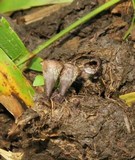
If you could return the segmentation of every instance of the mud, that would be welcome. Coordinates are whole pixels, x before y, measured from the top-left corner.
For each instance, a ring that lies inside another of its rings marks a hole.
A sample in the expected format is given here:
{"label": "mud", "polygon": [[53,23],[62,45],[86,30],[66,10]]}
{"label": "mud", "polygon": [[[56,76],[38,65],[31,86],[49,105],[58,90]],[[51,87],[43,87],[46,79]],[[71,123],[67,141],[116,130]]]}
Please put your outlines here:
{"label": "mud", "polygon": [[[102,62],[102,73],[96,82],[91,80],[80,83],[80,78],[76,81],[66,94],[65,101],[61,104],[53,102],[49,103],[45,100],[45,95],[37,93],[37,97],[35,99],[35,106],[33,110],[29,109],[23,114],[18,121],[18,127],[19,131],[17,135],[7,139],[7,134],[14,120],[7,113],[3,107],[0,111],[1,124],[0,135],[1,133],[0,143],[0,148],[13,151],[23,151],[24,155],[23,159],[28,160],[41,159],[55,160],[53,159],[64,160],[124,160],[135,159],[135,105],[129,107],[119,99],[119,95],[130,92],[135,91],[135,53],[134,42],[130,38],[127,42],[121,39],[129,26],[133,11],[130,8],[129,13],[113,14],[108,10],[97,16],[85,24],[81,26],[54,44],[40,53],[40,56],[45,59],[52,59],[59,60],[63,62],[71,62],[77,64],[81,64],[86,57],[99,57]],[[70,6],[66,6],[58,12],[38,22],[25,26],[20,25],[15,27],[25,44],[30,50],[34,49],[36,45],[48,39],[76,20],[95,8],[98,4],[98,1],[79,0],[81,1],[74,1]],[[20,31],[22,27],[23,32]]]}

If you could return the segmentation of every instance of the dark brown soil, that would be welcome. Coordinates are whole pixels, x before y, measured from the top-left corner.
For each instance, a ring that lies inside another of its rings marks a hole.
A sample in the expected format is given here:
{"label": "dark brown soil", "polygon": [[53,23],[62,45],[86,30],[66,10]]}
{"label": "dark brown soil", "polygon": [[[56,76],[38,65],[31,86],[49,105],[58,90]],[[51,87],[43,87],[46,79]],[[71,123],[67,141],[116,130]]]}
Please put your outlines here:
{"label": "dark brown soil", "polygon": [[[24,151],[24,160],[109,160],[131,160],[135,159],[135,105],[129,107],[119,99],[119,95],[130,92],[135,91],[135,52],[134,43],[130,38],[128,42],[121,39],[129,26],[133,12],[130,7],[128,14],[124,12],[120,14],[112,14],[110,10],[105,11],[63,38],[41,53],[40,56],[45,59],[51,59],[60,60],[63,62],[68,62],[81,63],[85,57],[99,57],[102,62],[102,74],[95,83],[95,81],[83,82],[82,87],[78,79],[74,85],[69,90],[63,103],[57,103],[53,102],[48,105],[43,94],[37,93],[36,97],[34,110],[28,109],[20,118],[18,126],[19,126],[19,133],[11,138],[7,138],[8,131],[13,123],[12,117],[6,112],[4,108],[0,109],[0,126],[0,148],[13,151]],[[15,26],[16,30],[21,37],[28,48],[32,51],[38,44],[54,35],[73,22],[92,10],[99,5],[97,0],[76,0],[69,6],[63,8],[58,12],[42,20],[27,26]]]}

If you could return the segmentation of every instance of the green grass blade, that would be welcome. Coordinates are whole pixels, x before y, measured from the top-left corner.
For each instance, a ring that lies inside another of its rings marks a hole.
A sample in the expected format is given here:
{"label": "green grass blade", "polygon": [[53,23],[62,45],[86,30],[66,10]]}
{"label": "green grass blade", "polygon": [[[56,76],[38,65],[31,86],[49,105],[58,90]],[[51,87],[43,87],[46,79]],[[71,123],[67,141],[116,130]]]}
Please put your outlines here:
{"label": "green grass blade", "polygon": [[35,54],[39,53],[41,51],[45,48],[46,48],[59,39],[74,29],[82,24],[83,24],[98,14],[112,6],[117,3],[121,1],[119,0],[111,0],[102,5],[97,8],[89,13],[78,20],[76,21],[72,24],[57,34],[47,41],[37,47],[33,52]]}
{"label": "green grass blade", "polygon": [[127,31],[126,32],[123,37],[123,40],[126,40],[131,33],[135,26],[135,0],[132,0],[132,4],[133,6],[134,12],[131,24]]}
{"label": "green grass blade", "polygon": [[2,48],[2,49],[12,60],[12,61],[16,63],[17,62],[23,57],[27,56],[25,55],[30,55],[29,51],[26,48],[23,43],[18,36],[13,30],[10,26],[10,25],[4,17],[3,16],[0,20],[0,48]]}
{"label": "green grass blade", "polygon": [[22,9],[26,9],[37,6],[52,4],[60,3],[64,3],[69,2],[69,3],[73,1],[74,0],[7,0],[9,1],[5,0],[1,0],[3,1],[0,1],[0,13],[11,12],[9,11],[14,11]]}
{"label": "green grass blade", "polygon": [[117,3],[121,1],[119,0],[111,0],[102,5],[97,8],[89,13],[78,20],[76,21],[72,24],[57,34],[55,35],[50,39],[49,40],[44,42],[40,45],[31,53],[34,53],[30,56],[32,57],[27,56],[27,55],[20,60],[17,64],[18,67],[27,61],[31,58],[33,57],[41,51],[49,46],[53,43],[58,40],[62,37],[70,32],[82,24],[83,24],[98,14],[112,6]]}
{"label": "green grass blade", "polygon": [[[0,47],[9,57],[12,61],[16,64],[21,61],[24,57],[31,57],[32,53],[30,53],[24,45],[20,38],[18,36],[15,32],[11,27],[7,20],[3,17],[0,20]],[[41,71],[41,64],[39,63],[41,60],[41,58],[36,58],[32,60],[29,66],[29,67],[27,66],[27,63],[24,63],[18,66],[19,69],[22,70],[26,69],[28,67],[28,68],[33,69],[31,70]]]}

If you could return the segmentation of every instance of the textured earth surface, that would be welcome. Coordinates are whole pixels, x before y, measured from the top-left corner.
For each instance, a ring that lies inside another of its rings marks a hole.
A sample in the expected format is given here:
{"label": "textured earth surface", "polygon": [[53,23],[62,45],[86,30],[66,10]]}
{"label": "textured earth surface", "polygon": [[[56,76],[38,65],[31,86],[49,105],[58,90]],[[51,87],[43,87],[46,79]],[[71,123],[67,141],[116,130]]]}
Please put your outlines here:
{"label": "textured earth surface", "polygon": [[[62,61],[63,63],[68,62],[79,64],[83,62],[86,57],[96,57],[100,58],[102,62],[101,69],[101,74],[97,81],[87,80],[89,81],[82,81],[78,78],[75,83],[71,86],[66,95],[64,102],[60,103],[52,102],[47,102],[45,98],[45,94],[37,92],[35,99],[35,107],[32,109],[28,109],[20,118],[18,124],[18,134],[8,139],[7,134],[14,122],[13,118],[2,106],[0,109],[0,148],[15,152],[16,151],[25,153],[24,154],[23,160],[36,160],[37,158],[40,160],[96,160],[124,160],[135,159],[135,105],[129,107],[119,99],[119,95],[135,91],[135,54],[134,41],[130,37],[128,41],[123,41],[122,38],[129,26],[133,12],[130,7],[128,15],[125,11],[116,14],[112,13],[113,8],[102,13],[78,28],[39,54],[43,59],[53,59]],[[19,25],[15,24],[15,29],[18,33],[27,47],[32,51],[39,44],[57,33],[78,19],[98,6],[99,2],[95,0],[75,0],[72,4],[61,9],[57,12],[37,22],[27,25]],[[30,80],[33,80],[32,74],[38,74],[34,72],[30,71],[26,74]]]}

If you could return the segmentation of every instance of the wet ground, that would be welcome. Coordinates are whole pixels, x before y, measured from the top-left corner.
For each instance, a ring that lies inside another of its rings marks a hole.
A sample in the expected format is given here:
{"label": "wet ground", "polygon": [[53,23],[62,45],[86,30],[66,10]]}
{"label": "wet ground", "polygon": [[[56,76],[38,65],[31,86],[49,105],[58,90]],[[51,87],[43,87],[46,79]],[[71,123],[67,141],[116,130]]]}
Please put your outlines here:
{"label": "wet ground", "polygon": [[[12,117],[6,112],[4,108],[0,108],[0,126],[0,148],[13,151],[20,151],[24,152],[23,160],[36,160],[37,158],[40,160],[93,160],[126,160],[135,159],[135,105],[129,107],[119,99],[119,95],[135,91],[135,54],[134,42],[130,36],[128,41],[121,40],[128,28],[133,14],[133,11],[130,7],[126,13],[123,8],[122,12],[113,13],[109,10],[105,11],[88,22],[75,30],[39,54],[43,59],[52,59],[79,64],[86,58],[96,57],[100,58],[102,62],[101,67],[101,73],[96,81],[89,80],[82,83],[78,79],[68,91],[65,98],[64,102],[60,103],[56,102],[47,103],[43,94],[37,94],[34,110],[28,109],[20,119],[19,124],[19,131],[17,135],[10,138],[6,136],[14,121]],[[17,25],[15,28],[18,33],[21,37],[28,48],[32,50],[43,41],[48,39],[76,20],[95,8],[99,3],[98,1],[80,0],[81,1],[76,0],[70,5],[63,8],[59,11],[42,20],[26,26],[24,25]],[[30,71],[29,75],[34,73]]]}

